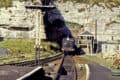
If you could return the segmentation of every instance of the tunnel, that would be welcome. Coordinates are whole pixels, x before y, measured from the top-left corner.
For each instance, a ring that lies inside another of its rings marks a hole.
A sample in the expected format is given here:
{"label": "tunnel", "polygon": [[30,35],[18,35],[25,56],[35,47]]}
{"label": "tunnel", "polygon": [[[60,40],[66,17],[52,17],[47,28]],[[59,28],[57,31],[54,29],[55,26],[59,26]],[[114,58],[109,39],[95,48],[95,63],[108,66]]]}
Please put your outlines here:
{"label": "tunnel", "polygon": [[[43,19],[45,27],[45,29],[47,40],[54,42],[57,42],[60,46],[63,38],[68,36],[71,37],[72,37],[72,35],[69,29],[66,25],[65,21],[62,15],[57,7],[51,9],[50,8],[48,9],[49,8],[45,9],[45,8],[41,10],[45,13]],[[44,6],[48,5],[46,6],[53,5],[54,5],[53,0],[42,0],[42,5]]]}
{"label": "tunnel", "polygon": [[[43,21],[45,26],[45,30],[46,36],[48,41],[55,42],[56,42],[60,45],[60,49],[62,46],[62,42],[63,38],[70,37],[68,38],[73,38],[72,34],[67,25],[66,24],[66,23],[63,16],[62,15],[60,11],[57,7],[53,8],[50,8],[46,7],[48,8],[44,8],[41,10],[45,13],[43,17]],[[55,7],[54,1],[52,0],[41,0],[43,6],[49,6],[54,5]],[[74,53],[72,52],[73,55],[75,53],[80,54],[82,50],[80,47],[79,50],[75,44],[74,45]]]}

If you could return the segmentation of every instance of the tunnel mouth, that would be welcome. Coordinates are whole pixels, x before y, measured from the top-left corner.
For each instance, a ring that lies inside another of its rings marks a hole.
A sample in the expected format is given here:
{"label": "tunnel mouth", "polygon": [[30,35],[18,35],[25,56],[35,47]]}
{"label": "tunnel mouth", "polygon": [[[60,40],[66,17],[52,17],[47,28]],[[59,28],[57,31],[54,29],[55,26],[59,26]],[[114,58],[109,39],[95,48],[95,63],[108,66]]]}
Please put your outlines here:
{"label": "tunnel mouth", "polygon": [[[61,49],[62,47],[62,42],[63,38],[67,38],[68,37],[73,38],[72,34],[68,27],[68,25],[67,25],[65,20],[59,9],[56,7],[55,8],[47,9],[46,8],[43,10],[41,10],[45,13],[43,17],[43,20],[45,27],[46,40],[49,41],[53,42],[57,42]],[[42,1],[42,5],[44,6],[48,5],[46,6],[54,5],[53,0],[40,0]],[[76,47],[75,48],[75,44],[74,47],[75,49],[73,50],[77,50],[74,52],[78,51]]]}

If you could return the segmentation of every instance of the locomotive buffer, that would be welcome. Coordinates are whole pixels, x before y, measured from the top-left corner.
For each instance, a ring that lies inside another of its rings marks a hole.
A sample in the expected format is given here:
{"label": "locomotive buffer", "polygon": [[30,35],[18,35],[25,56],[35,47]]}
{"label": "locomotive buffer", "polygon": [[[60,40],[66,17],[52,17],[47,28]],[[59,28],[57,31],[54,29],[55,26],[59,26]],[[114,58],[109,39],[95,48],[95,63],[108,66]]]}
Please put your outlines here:
{"label": "locomotive buffer", "polygon": [[55,6],[52,1],[52,4],[50,1],[48,5],[48,0],[43,0],[45,1],[44,6],[43,3],[42,5],[40,1],[39,4],[35,5],[31,4],[26,4],[25,7],[26,9],[30,9],[35,11],[36,16],[35,17],[36,21],[35,22],[35,30],[36,28],[35,32],[35,36],[36,34],[35,39],[35,58],[36,64],[39,64],[40,55],[41,47],[42,49],[41,42],[41,36],[42,38],[41,32],[41,28],[43,25],[43,19],[44,11],[42,10],[47,10],[56,8],[55,7]]}

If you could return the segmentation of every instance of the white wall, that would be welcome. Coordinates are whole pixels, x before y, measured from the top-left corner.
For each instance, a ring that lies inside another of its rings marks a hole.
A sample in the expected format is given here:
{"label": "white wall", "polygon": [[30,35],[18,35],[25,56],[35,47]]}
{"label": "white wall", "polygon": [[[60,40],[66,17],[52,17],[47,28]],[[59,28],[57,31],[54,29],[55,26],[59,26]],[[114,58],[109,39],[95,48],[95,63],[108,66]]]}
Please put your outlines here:
{"label": "white wall", "polygon": [[[120,44],[102,44],[102,53],[114,53],[119,50],[120,50]],[[118,46],[118,50],[117,48]]]}

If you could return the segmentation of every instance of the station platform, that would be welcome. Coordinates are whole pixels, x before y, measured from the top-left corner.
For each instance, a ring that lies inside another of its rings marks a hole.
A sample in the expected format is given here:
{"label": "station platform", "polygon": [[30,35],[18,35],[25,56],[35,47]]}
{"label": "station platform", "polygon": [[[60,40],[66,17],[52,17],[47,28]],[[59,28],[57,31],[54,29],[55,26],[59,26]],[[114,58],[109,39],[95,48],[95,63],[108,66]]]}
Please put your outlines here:
{"label": "station platform", "polygon": [[16,66],[12,66],[6,65],[4,66],[0,66],[0,80],[15,80],[20,77],[26,74],[27,73],[28,73],[37,67],[30,67],[24,66],[26,67]]}

